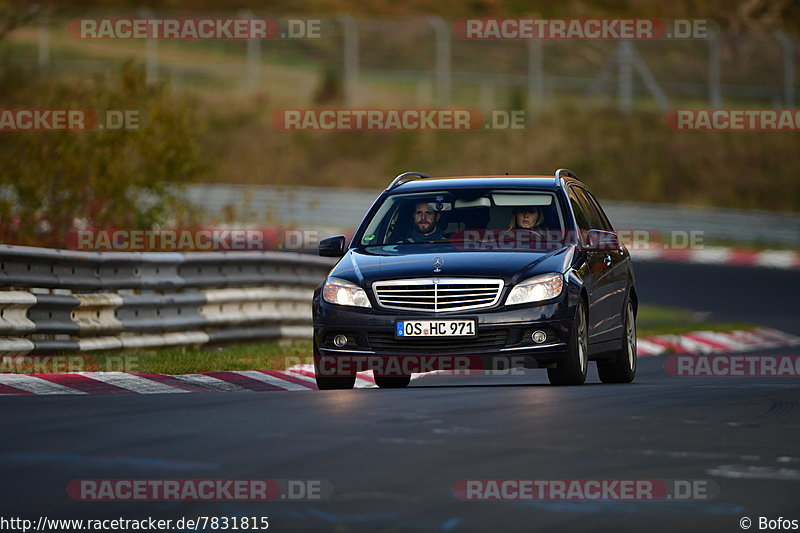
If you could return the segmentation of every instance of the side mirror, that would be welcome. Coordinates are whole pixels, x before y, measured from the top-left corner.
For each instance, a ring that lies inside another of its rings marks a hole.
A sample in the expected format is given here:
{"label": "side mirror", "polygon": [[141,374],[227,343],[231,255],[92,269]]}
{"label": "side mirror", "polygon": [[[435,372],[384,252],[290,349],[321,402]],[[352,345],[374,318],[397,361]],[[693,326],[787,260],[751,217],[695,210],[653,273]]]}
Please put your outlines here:
{"label": "side mirror", "polygon": [[344,255],[346,246],[345,237],[341,235],[324,239],[319,242],[319,255],[325,257],[341,257]]}
{"label": "side mirror", "polygon": [[614,250],[620,247],[619,239],[616,233],[600,230],[593,230],[595,229],[587,231],[587,238],[588,248],[595,250]]}

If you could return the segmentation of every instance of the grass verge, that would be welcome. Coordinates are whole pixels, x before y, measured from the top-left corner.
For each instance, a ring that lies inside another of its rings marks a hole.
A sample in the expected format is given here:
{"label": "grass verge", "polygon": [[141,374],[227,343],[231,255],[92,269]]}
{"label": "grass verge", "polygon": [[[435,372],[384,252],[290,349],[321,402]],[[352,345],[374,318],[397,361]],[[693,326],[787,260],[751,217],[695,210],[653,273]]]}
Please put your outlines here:
{"label": "grass verge", "polygon": [[720,322],[709,320],[709,314],[686,309],[646,305],[641,305],[638,310],[637,321],[637,334],[640,338],[658,335],[671,334],[682,334],[700,330],[727,331],[742,329],[755,329],[756,325],[743,322]]}

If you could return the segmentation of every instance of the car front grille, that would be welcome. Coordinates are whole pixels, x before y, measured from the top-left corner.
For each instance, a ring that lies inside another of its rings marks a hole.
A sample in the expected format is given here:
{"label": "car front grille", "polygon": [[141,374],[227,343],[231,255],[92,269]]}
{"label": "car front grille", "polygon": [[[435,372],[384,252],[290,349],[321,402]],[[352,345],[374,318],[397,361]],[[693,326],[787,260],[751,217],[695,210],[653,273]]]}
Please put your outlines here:
{"label": "car front grille", "polygon": [[396,354],[411,353],[434,354],[477,354],[493,350],[498,351],[505,346],[509,331],[505,329],[480,331],[476,337],[467,339],[454,337],[436,338],[431,337],[398,339],[393,333],[375,332],[369,333],[368,338],[371,349],[377,352]]}
{"label": "car front grille", "polygon": [[503,285],[503,280],[476,278],[418,278],[412,279],[381,281],[373,283],[373,289],[377,300],[381,307],[391,309],[432,312],[461,311],[490,307],[498,301]]}

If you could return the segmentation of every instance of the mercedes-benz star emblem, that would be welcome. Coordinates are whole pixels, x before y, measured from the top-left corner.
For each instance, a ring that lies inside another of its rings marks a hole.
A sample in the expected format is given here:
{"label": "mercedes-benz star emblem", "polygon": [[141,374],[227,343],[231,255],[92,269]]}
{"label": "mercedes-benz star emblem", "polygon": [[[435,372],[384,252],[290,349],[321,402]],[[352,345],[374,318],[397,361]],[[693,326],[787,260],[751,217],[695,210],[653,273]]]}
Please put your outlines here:
{"label": "mercedes-benz star emblem", "polygon": [[437,256],[433,260],[434,273],[435,272],[440,272],[442,271],[441,267],[443,266],[443,262],[442,258]]}

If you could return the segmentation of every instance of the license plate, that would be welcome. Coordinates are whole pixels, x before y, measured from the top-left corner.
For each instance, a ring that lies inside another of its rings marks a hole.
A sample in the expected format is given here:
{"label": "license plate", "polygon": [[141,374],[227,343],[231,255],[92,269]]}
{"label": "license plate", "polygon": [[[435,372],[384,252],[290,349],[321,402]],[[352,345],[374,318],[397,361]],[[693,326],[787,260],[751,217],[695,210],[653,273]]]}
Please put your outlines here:
{"label": "license plate", "polygon": [[396,337],[472,337],[476,336],[475,320],[406,320],[406,321],[396,321]]}

